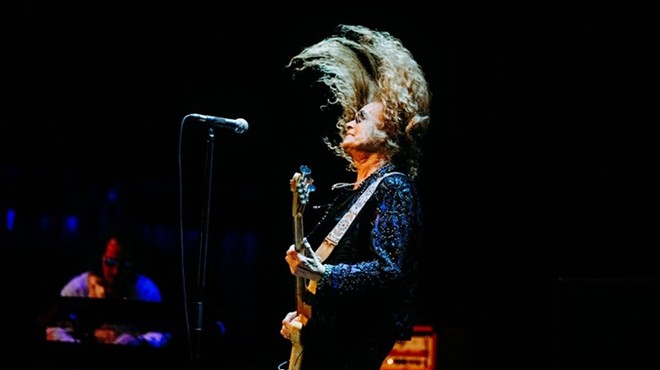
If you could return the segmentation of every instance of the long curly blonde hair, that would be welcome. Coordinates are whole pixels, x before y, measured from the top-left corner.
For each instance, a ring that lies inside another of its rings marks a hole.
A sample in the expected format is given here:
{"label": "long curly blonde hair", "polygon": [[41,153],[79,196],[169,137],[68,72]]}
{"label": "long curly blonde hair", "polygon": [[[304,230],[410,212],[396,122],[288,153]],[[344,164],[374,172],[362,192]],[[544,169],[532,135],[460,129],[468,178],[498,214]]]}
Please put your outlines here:
{"label": "long curly blonde hair", "polygon": [[339,25],[331,36],[315,44],[305,48],[297,55],[292,58],[286,67],[294,69],[294,73],[309,69],[320,72],[318,80],[329,88],[332,98],[327,100],[329,105],[341,105],[342,112],[336,124],[340,140],[332,140],[326,137],[324,141],[337,155],[346,159],[350,170],[356,170],[352,160],[339,145],[346,132],[345,123],[353,119],[357,111],[370,102],[378,101],[384,105],[384,125],[378,129],[386,138],[381,149],[382,153],[414,179],[419,175],[419,167],[423,152],[422,141],[430,120],[430,105],[431,95],[424,73],[407,48],[396,38],[387,32],[374,30],[358,25]]}

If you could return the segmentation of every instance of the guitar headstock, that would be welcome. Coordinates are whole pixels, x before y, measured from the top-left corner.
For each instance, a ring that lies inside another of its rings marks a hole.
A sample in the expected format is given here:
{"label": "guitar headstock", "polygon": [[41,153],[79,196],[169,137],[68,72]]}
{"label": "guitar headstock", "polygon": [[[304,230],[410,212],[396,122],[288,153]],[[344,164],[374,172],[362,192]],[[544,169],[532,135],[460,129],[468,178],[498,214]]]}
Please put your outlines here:
{"label": "guitar headstock", "polygon": [[309,200],[309,194],[315,190],[311,176],[311,169],[305,165],[300,165],[300,172],[295,172],[290,182],[290,189],[293,194],[293,201],[292,214],[295,216],[302,213]]}

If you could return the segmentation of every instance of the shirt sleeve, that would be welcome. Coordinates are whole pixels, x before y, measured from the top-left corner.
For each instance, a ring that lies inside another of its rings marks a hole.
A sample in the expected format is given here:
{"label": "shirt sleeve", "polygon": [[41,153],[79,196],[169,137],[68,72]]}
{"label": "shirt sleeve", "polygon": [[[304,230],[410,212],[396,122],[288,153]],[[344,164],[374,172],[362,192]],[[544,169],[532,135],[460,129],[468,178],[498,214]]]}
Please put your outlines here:
{"label": "shirt sleeve", "polygon": [[162,296],[160,290],[154,281],[147,277],[140,274],[136,283],[136,290],[138,299],[150,302],[162,302]]}
{"label": "shirt sleeve", "polygon": [[81,274],[74,277],[70,280],[65,285],[61,290],[60,295],[64,297],[87,297],[88,295],[87,277],[89,273],[85,272]]}

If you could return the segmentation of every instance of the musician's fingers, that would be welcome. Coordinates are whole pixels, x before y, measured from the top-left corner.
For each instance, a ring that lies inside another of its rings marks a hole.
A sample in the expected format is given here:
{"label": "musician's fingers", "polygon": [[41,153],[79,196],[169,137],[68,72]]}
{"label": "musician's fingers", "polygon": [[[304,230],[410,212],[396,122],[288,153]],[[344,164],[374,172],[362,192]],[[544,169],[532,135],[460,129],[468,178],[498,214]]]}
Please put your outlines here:
{"label": "musician's fingers", "polygon": [[304,245],[307,251],[307,255],[313,258],[317,263],[321,263],[320,257],[315,253],[311,246],[308,242],[306,238],[304,238],[303,241],[304,241]]}
{"label": "musician's fingers", "polygon": [[301,263],[300,264],[305,270],[310,271],[314,271],[318,269],[317,267],[320,263],[321,262],[317,259],[318,258],[301,256],[300,259]]}
{"label": "musician's fingers", "polygon": [[298,260],[299,258],[299,253],[294,250],[288,250],[286,256],[292,259],[293,260]]}
{"label": "musician's fingers", "polygon": [[308,256],[313,256],[315,255],[314,251],[311,246],[308,242],[307,239],[304,239],[304,246],[306,251],[305,255]]}
{"label": "musician's fingers", "polygon": [[280,331],[280,333],[284,338],[289,339],[290,339],[290,332],[286,326],[284,325],[282,325],[282,327]]}
{"label": "musician's fingers", "polygon": [[294,260],[290,255],[285,256],[285,260],[287,263],[292,274],[295,274],[295,272],[299,263],[299,262]]}
{"label": "musician's fingers", "polygon": [[285,260],[291,264],[294,263],[300,263],[300,259],[302,256],[297,253],[295,251],[291,253],[287,253],[286,257],[285,255]]}
{"label": "musician's fingers", "polygon": [[309,272],[313,271],[313,267],[311,266],[308,258],[306,257],[301,257],[300,262],[297,267],[297,271],[298,270],[302,272]]}
{"label": "musician's fingers", "polygon": [[285,317],[282,322],[283,324],[286,323],[288,324],[296,319],[298,315],[297,311],[292,311],[288,313],[287,313]]}

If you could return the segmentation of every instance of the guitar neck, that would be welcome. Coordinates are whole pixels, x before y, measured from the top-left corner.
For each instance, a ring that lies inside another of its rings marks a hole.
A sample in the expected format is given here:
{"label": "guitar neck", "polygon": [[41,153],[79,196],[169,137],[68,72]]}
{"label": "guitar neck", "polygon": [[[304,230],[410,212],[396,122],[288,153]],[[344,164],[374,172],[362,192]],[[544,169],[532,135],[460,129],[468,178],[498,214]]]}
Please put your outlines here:
{"label": "guitar neck", "polygon": [[[306,290],[307,280],[301,277],[296,277],[296,289],[295,293],[296,299],[296,309],[297,313],[309,317],[310,315],[310,307],[304,303],[304,293]],[[303,225],[301,213],[297,213],[294,217],[294,241],[296,250],[300,253],[305,254]]]}
{"label": "guitar neck", "polygon": [[293,222],[294,230],[294,242],[296,250],[300,253],[304,253],[304,235],[303,228],[302,213],[298,213],[294,215],[294,224]]}

